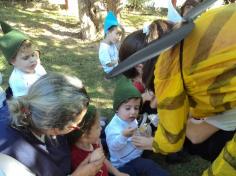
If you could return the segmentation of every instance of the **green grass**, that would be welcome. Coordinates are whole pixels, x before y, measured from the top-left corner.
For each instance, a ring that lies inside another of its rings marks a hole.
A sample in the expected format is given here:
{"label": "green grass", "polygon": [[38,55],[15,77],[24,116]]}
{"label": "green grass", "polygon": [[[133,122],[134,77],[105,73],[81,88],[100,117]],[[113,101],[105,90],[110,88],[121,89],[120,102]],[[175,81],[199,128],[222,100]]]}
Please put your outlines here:
{"label": "green grass", "polygon": [[[99,42],[85,42],[78,39],[78,34],[80,30],[78,21],[74,18],[60,15],[59,11],[54,10],[50,10],[25,6],[5,4],[0,1],[0,20],[4,20],[29,35],[41,51],[41,62],[48,72],[54,71],[77,76],[83,81],[86,86],[86,88],[92,99],[92,103],[96,105],[100,110],[102,115],[110,118],[113,114],[112,109],[112,93],[114,88],[115,80],[105,81],[103,72],[98,59],[98,50]],[[199,158],[200,157],[187,156],[188,162],[173,165],[169,165],[164,161],[164,157],[159,155],[154,155],[155,160],[170,171],[171,175],[176,176],[196,176],[201,175],[202,171],[207,167],[209,163]],[[131,12],[123,11],[121,18],[122,23],[128,28],[132,30],[140,29],[145,21],[150,21],[156,18],[156,16],[148,14],[143,14],[135,12]],[[0,72],[4,74],[4,82],[2,86],[6,89],[9,76],[12,70],[12,67],[5,60],[1,54],[0,57]]]}

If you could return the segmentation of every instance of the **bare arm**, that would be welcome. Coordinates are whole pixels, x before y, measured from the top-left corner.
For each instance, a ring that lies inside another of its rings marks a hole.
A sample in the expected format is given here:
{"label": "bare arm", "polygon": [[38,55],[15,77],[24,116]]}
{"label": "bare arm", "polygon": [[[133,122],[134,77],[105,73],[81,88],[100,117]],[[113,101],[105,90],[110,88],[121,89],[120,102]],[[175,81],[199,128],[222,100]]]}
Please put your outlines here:
{"label": "bare arm", "polygon": [[187,122],[186,135],[190,141],[194,144],[202,143],[203,142],[220,129],[211,125],[203,121],[200,123],[195,123],[190,119],[189,118]]}

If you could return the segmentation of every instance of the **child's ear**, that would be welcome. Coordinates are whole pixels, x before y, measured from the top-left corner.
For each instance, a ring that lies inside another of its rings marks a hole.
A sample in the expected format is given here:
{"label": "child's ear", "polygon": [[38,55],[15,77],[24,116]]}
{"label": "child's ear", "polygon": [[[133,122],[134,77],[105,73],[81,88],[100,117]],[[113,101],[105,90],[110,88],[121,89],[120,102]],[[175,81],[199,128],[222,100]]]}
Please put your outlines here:
{"label": "child's ear", "polygon": [[16,59],[12,59],[10,62],[11,65],[15,66],[15,63]]}

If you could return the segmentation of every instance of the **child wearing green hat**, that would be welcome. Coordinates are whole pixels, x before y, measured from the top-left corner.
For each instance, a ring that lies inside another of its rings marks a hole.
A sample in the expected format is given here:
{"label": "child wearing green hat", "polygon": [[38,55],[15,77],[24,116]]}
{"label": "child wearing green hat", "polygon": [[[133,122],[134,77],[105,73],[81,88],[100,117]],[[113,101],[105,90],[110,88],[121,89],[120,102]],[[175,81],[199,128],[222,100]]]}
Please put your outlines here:
{"label": "child wearing green hat", "polygon": [[22,96],[27,94],[29,87],[37,80],[42,76],[46,74],[46,71],[40,63],[39,56],[40,52],[34,48],[28,36],[17,30],[13,28],[5,22],[0,21],[1,27],[4,34],[0,39],[0,48],[2,52],[8,63],[14,66],[14,68],[9,79],[9,84],[12,91],[14,97]]}
{"label": "child wearing green hat", "polygon": [[160,168],[155,162],[150,159],[146,159],[142,157],[143,150],[136,148],[132,143],[132,137],[135,133],[138,126],[137,117],[139,116],[139,112],[142,100],[140,92],[134,87],[131,81],[125,78],[121,78],[121,79],[117,81],[117,85],[114,92],[113,99],[113,109],[115,112],[115,114],[110,122],[105,129],[107,143],[110,155],[110,160],[113,166],[117,168],[121,171],[133,176],[138,176],[142,175],[151,176],[164,176],[168,175],[166,171]]}
{"label": "child wearing green hat", "polygon": [[[79,165],[84,163],[85,162],[92,162],[98,160],[104,156],[103,150],[101,146],[100,140],[101,128],[100,124],[99,117],[97,110],[94,106],[90,105],[89,105],[86,113],[82,121],[80,126],[75,127],[75,130],[68,134],[69,141],[71,144],[71,153],[72,169],[75,170]],[[128,174],[125,174],[121,172],[111,165],[111,164],[106,158],[105,161],[102,167],[98,173],[97,172],[96,176],[108,176],[108,172],[116,176],[128,176]]]}
{"label": "child wearing green hat", "polygon": [[104,28],[105,38],[101,41],[99,49],[99,59],[105,73],[109,73],[114,67],[118,65],[118,52],[117,45],[121,38],[121,34],[125,32],[122,31],[123,29],[119,24],[118,20],[117,19],[112,11],[109,11],[105,19],[104,26]]}

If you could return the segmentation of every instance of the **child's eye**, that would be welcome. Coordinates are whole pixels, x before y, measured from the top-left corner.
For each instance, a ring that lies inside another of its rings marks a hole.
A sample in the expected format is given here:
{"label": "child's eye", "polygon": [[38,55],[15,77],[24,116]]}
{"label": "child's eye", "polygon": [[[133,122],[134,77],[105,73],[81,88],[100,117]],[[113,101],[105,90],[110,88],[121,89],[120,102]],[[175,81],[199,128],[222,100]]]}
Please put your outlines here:
{"label": "child's eye", "polygon": [[21,59],[25,60],[28,60],[29,58],[29,56],[26,56]]}

